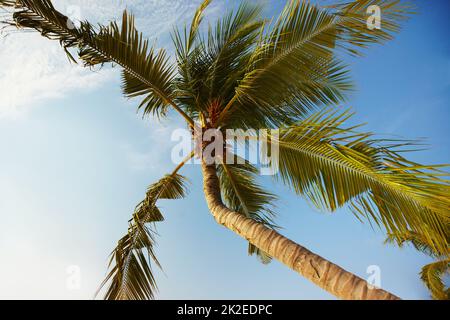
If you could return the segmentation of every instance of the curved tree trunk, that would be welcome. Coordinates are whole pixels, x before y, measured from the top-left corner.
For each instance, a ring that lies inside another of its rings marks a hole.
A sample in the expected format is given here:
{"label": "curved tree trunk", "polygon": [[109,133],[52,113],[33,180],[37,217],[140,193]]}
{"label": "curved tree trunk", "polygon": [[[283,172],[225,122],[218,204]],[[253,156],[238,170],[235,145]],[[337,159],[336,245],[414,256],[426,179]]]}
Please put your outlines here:
{"label": "curved tree trunk", "polygon": [[223,204],[220,192],[220,186],[215,167],[202,164],[202,169],[204,181],[204,192],[208,206],[216,221],[220,224],[233,231],[273,257],[308,279],[317,285],[340,299],[365,300],[399,300],[398,297],[384,290],[370,287],[366,281],[323,258],[260,223],[248,218],[243,215],[229,209]]}

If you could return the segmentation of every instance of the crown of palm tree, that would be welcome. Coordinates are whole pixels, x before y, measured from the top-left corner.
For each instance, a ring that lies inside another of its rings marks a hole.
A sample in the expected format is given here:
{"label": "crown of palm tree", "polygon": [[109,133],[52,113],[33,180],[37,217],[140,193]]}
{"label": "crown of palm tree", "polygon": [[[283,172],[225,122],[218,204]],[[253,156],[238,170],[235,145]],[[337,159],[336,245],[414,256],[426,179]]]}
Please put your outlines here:
{"label": "crown of palm tree", "polygon": [[[172,35],[176,54],[176,63],[172,63],[165,50],[155,50],[136,28],[133,16],[124,11],[121,26],[114,22],[105,26],[94,26],[85,20],[76,28],[68,28],[68,18],[56,11],[50,0],[0,0],[0,6],[13,10],[13,26],[37,30],[44,36],[59,41],[72,61],[77,62],[73,54],[77,50],[79,60],[89,67],[112,63],[122,67],[122,89],[126,97],[142,99],[138,107],[146,115],[165,116],[172,109],[179,113],[191,128],[198,121],[203,128],[230,129],[280,128],[280,137],[270,137],[269,142],[279,144],[280,170],[275,179],[284,183],[322,209],[332,211],[348,205],[357,218],[375,223],[399,241],[405,232],[411,231],[421,235],[423,242],[435,250],[448,256],[449,183],[440,167],[417,164],[404,158],[403,152],[412,142],[377,139],[372,134],[344,124],[352,115],[348,110],[338,111],[332,107],[343,102],[352,88],[347,67],[339,57],[343,54],[360,55],[367,46],[389,40],[410,11],[409,7],[395,0],[361,0],[333,6],[323,9],[306,1],[290,0],[276,21],[267,21],[261,17],[262,6],[245,2],[212,25],[204,32],[200,32],[205,10],[211,1],[205,0],[197,10],[190,26],[174,30]],[[145,200],[136,208],[127,235],[120,240],[112,255],[111,270],[104,283],[109,285],[105,298],[139,299],[153,298],[156,285],[150,264],[152,260],[158,264],[153,250],[154,236],[150,223],[162,221],[163,217],[156,204],[159,199],[179,199],[186,193],[185,179],[177,172],[195,154],[191,154],[174,172],[149,187]],[[276,228],[273,202],[277,197],[258,184],[256,168],[244,160],[244,164],[217,164],[217,170],[223,200],[228,207],[271,228]],[[383,13],[382,29],[368,30],[366,8],[371,5],[378,5]],[[258,255],[263,263],[270,262],[270,255],[249,243],[249,253]],[[227,156],[237,156],[227,149]],[[146,249],[150,260],[144,255]]]}

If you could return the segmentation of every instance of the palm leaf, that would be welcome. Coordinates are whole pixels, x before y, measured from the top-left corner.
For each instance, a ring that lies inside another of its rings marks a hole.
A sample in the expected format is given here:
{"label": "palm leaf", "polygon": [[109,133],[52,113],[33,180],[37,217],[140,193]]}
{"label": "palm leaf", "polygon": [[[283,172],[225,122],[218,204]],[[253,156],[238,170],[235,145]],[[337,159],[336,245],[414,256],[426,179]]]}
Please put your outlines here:
{"label": "palm leaf", "polygon": [[[218,165],[218,175],[221,187],[222,197],[226,205],[231,209],[272,228],[276,228],[273,222],[275,214],[272,209],[272,204],[276,198],[274,195],[262,189],[255,181],[255,176],[258,170],[246,161],[238,161],[244,164],[237,164],[237,157],[229,153],[227,157],[235,157],[234,165],[228,164],[224,161]],[[271,257],[266,253],[253,245],[249,243],[248,253],[251,255],[255,254],[262,263],[266,264],[271,261]]]}
{"label": "palm leaf", "polygon": [[203,56],[202,47],[198,43],[199,33],[199,29],[204,16],[204,12],[211,2],[210,0],[204,0],[197,9],[192,21],[189,31],[185,25],[182,34],[180,30],[175,28],[172,37],[176,52],[179,77],[175,81],[175,85],[177,89],[177,101],[182,104],[188,115],[194,118],[199,118],[199,111],[197,107],[199,104],[198,97],[200,96],[193,93],[194,89],[198,83],[198,75],[203,75],[205,70],[205,63],[202,62]]}
{"label": "palm leaf", "polygon": [[428,244],[429,238],[420,234],[416,232],[411,231],[407,231],[400,234],[388,234],[387,238],[384,243],[392,243],[397,245],[402,248],[406,243],[412,244],[415,249],[435,258],[440,258],[444,257],[449,254],[448,251],[442,252],[436,252],[434,248],[438,247],[435,243]]}
{"label": "palm leaf", "polygon": [[261,18],[262,6],[253,4],[249,2],[243,1],[239,6],[236,12],[232,11],[228,12],[224,17],[216,22],[215,29],[210,26],[208,34],[207,53],[211,60],[206,77],[206,83],[208,87],[209,94],[209,98],[219,99],[225,101],[231,98],[238,79],[242,76],[248,61],[250,51],[253,47],[260,33],[264,22]]}
{"label": "palm leaf", "polygon": [[[184,105],[189,114],[201,115],[206,121],[206,118],[213,119],[211,105],[220,104],[233,96],[238,79],[242,77],[246,66],[250,50],[253,46],[263,23],[260,17],[261,6],[250,4],[244,1],[236,11],[229,11],[224,18],[218,20],[214,25],[209,27],[207,39],[196,37],[195,43],[191,43],[190,51],[186,54],[185,43],[189,41],[184,39],[177,30],[173,37],[177,53],[179,76],[176,83],[178,91],[177,101]],[[188,33],[185,29],[185,39]]]}
{"label": "palm leaf", "polygon": [[[56,10],[50,0],[15,0],[13,17],[17,27],[37,30],[45,37],[59,41],[71,60],[76,62],[69,50],[71,48],[78,48],[80,58],[86,66],[102,65],[108,62],[115,63],[123,67],[123,89],[125,96],[130,97],[145,96],[139,108],[144,108],[144,114],[152,113],[161,116],[165,114],[169,105],[183,116],[188,123],[193,125],[193,120],[184,113],[174,102],[173,84],[174,70],[164,50],[157,51],[149,46],[148,40],[144,40],[142,34],[135,29],[134,17],[125,11],[123,15],[121,28],[114,22],[107,26],[98,25],[98,30],[87,21],[82,21],[79,28],[74,27],[67,17]],[[2,5],[11,6],[10,2],[4,1]]]}
{"label": "palm leaf", "polygon": [[[235,90],[244,94],[237,93],[234,97],[239,97],[238,106],[224,115],[224,110],[219,118],[220,126],[228,128],[274,128],[293,124],[299,118],[322,105],[332,105],[345,100],[345,94],[351,90],[352,85],[349,79],[347,67],[337,59],[332,58],[326,59],[314,58],[300,59],[296,65],[298,68],[296,73],[292,74],[296,79],[290,78],[290,75],[281,70],[271,72],[267,78],[262,78],[258,84],[244,84],[245,78]],[[258,73],[252,73],[246,75],[247,81]],[[293,70],[293,66],[285,66],[286,70]]]}
{"label": "palm leaf", "polygon": [[110,265],[111,269],[102,284],[101,288],[109,284],[105,294],[105,299],[114,300],[133,300],[154,299],[154,293],[157,288],[154,276],[150,264],[150,260],[160,267],[154,251],[154,241],[155,232],[153,228],[147,224],[162,221],[163,217],[156,205],[157,200],[162,199],[178,199],[184,197],[186,190],[185,184],[186,180],[183,176],[176,174],[166,176],[162,179],[149,187],[145,199],[137,206],[129,227],[127,235],[120,239],[117,246],[111,254]]}
{"label": "palm leaf", "polygon": [[445,285],[443,281],[443,276],[447,273],[448,275],[450,268],[450,260],[446,259],[429,264],[423,267],[421,273],[421,278],[432,294],[433,299],[440,300],[450,300],[450,293],[449,289],[445,289]]}
{"label": "palm leaf", "polygon": [[144,114],[155,114],[160,116],[165,114],[169,105],[172,105],[173,95],[172,85],[173,73],[173,68],[168,59],[164,50],[160,50],[155,52],[154,48],[149,49],[149,45],[148,40],[143,40],[143,35],[136,30],[135,26],[134,17],[125,11],[122,18],[122,25],[120,28],[116,22],[112,22],[108,27],[100,27],[99,32],[94,32],[90,25],[82,25],[84,34],[89,34],[88,45],[80,50],[79,55],[87,66],[92,66],[109,62],[117,63],[123,67],[123,84],[122,86],[125,96],[130,97],[145,96],[139,108],[144,107]]}
{"label": "palm leaf", "polygon": [[418,250],[434,258],[438,259],[438,261],[427,265],[422,268],[421,275],[421,279],[430,291],[434,300],[450,300],[450,290],[445,288],[443,278],[445,274],[449,272],[450,265],[449,264],[450,260],[448,258],[449,254],[448,249],[444,252],[436,251],[434,244],[428,244],[429,238],[416,232],[408,231],[401,234],[389,234],[385,242],[388,243],[396,243],[399,247],[403,247],[406,243],[410,243]]}
{"label": "palm leaf", "polygon": [[[345,99],[345,94],[351,87],[344,66],[334,56],[336,48],[344,48],[347,52],[358,53],[360,48],[366,47],[370,44],[383,42],[391,38],[392,33],[398,30],[399,22],[405,18],[408,10],[396,0],[358,0],[335,8],[335,11],[322,9],[306,1],[290,0],[281,15],[255,48],[246,73],[240,82],[232,99],[229,100],[222,112],[220,118],[223,122],[234,113],[228,111],[235,105],[234,111],[240,109],[242,104],[252,103],[254,108],[260,109],[274,126],[281,126],[285,117],[279,116],[285,114],[289,117],[297,118],[302,116],[309,110],[321,104],[335,104]],[[366,25],[367,17],[366,10],[368,5],[378,4],[383,13],[383,28],[379,30],[369,30]]]}
{"label": "palm leaf", "polygon": [[326,111],[315,114],[294,126],[281,130],[279,139],[272,138],[271,143],[279,143],[279,172],[277,176],[299,194],[306,196],[319,208],[333,211],[348,203],[355,214],[384,227],[390,233],[396,235],[410,230],[421,234],[429,239],[427,243],[440,252],[448,252],[448,227],[450,202],[448,196],[450,190],[449,181],[442,179],[443,172],[439,171],[441,166],[423,166],[406,160],[395,149],[399,147],[382,140],[374,140],[369,133],[358,133],[352,128],[342,128],[341,126],[351,115],[348,111],[341,113]]}
{"label": "palm leaf", "polygon": [[185,25],[183,30],[185,35],[181,35],[179,30],[174,30],[172,37],[178,57],[182,60],[186,60],[198,37],[199,33],[199,29],[204,17],[204,12],[210,4],[211,4],[212,0],[204,0],[197,9],[192,20],[189,31]]}
{"label": "palm leaf", "polygon": [[32,0],[18,0],[16,1],[1,1],[0,6],[14,7],[13,16],[13,22],[9,23],[18,28],[28,28],[33,29],[41,33],[42,36],[54,40],[58,40],[65,51],[68,57],[71,61],[76,62],[74,58],[68,49],[79,45],[82,35],[79,29],[70,26],[74,26],[74,24],[70,22],[70,19],[56,10],[50,0],[44,0],[40,1]]}

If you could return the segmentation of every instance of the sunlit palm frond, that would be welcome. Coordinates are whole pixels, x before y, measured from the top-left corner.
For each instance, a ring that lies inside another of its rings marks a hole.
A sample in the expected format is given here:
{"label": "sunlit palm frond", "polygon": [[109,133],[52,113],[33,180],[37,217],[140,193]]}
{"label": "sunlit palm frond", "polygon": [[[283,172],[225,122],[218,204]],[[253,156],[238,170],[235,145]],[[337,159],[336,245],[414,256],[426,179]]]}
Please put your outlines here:
{"label": "sunlit palm frond", "polygon": [[423,267],[421,273],[421,278],[430,291],[432,295],[433,299],[440,300],[450,300],[450,290],[448,287],[446,290],[443,278],[445,274],[449,274],[450,268],[450,260],[446,259],[429,264]]}
{"label": "sunlit palm frond", "polygon": [[21,29],[26,28],[33,29],[39,32],[43,36],[53,40],[58,40],[65,51],[69,59],[74,62],[77,62],[68,49],[78,46],[82,36],[80,31],[69,18],[57,11],[50,0],[44,0],[40,1],[36,0],[19,0],[17,1],[2,1],[0,5],[12,7],[14,8],[13,15],[13,20],[16,27]]}
{"label": "sunlit palm frond", "polygon": [[144,114],[152,113],[160,116],[165,114],[168,106],[172,107],[176,110],[185,118],[187,122],[193,125],[193,120],[184,113],[174,102],[173,84],[174,70],[164,50],[157,51],[149,46],[148,40],[144,39],[142,34],[135,29],[134,17],[125,11],[123,15],[121,28],[115,21],[107,26],[101,26],[95,27],[86,21],[81,22],[79,27],[75,26],[68,18],[56,10],[50,0],[18,0],[14,8],[13,18],[18,28],[30,28],[38,31],[44,36],[59,41],[71,60],[76,62],[69,49],[76,47],[79,51],[79,57],[86,66],[101,65],[108,62],[115,63],[123,67],[123,89],[125,96],[130,97],[145,96],[139,107],[144,109]]}
{"label": "sunlit palm frond", "polygon": [[162,199],[178,199],[184,197],[186,190],[186,180],[182,175],[175,174],[165,176],[165,177],[149,187],[145,199],[137,206],[129,227],[128,232],[118,243],[111,255],[110,266],[111,269],[100,287],[108,286],[105,295],[105,299],[114,300],[136,300],[153,299],[157,288],[150,261],[152,261],[158,266],[160,266],[154,251],[154,242],[155,231],[149,223],[154,223],[163,220],[163,217],[156,205],[157,200]]}
{"label": "sunlit palm frond", "polygon": [[[355,0],[351,1],[341,1],[341,4],[328,6],[335,18],[331,25],[325,27],[323,32],[327,33],[329,29],[337,33],[336,46],[339,48],[352,55],[362,55],[364,49],[373,44],[382,43],[392,39],[394,34],[400,30],[400,23],[408,19],[408,17],[414,13],[414,6],[411,1],[393,0]],[[380,28],[369,28],[371,11],[367,10],[374,7],[378,8],[380,13]]]}
{"label": "sunlit palm frond", "polygon": [[436,245],[428,243],[429,237],[423,235],[412,231],[408,231],[400,234],[389,234],[385,242],[388,243],[393,243],[401,247],[408,243],[412,244],[414,248],[438,260],[433,263],[424,266],[421,271],[421,279],[430,291],[433,299],[440,300],[450,300],[450,289],[445,287],[443,277],[450,272],[450,268],[449,251],[447,250],[443,252],[436,251]]}
{"label": "sunlit palm frond", "polygon": [[[276,125],[281,125],[279,114],[286,114],[290,117],[297,118],[312,108],[318,105],[338,103],[345,98],[345,93],[351,88],[344,66],[334,57],[336,48],[340,47],[354,53],[372,43],[379,43],[391,38],[392,33],[398,30],[399,22],[405,18],[408,11],[398,0],[371,0],[353,1],[345,5],[337,7],[335,11],[322,9],[318,6],[302,0],[290,0],[278,19],[256,47],[246,73],[236,90],[235,94],[223,110],[220,119],[224,121],[245,101],[251,101],[255,108],[259,108]],[[371,30],[367,27],[368,16],[366,12],[369,5],[378,5],[383,13],[383,28]]]}
{"label": "sunlit palm frond", "polygon": [[396,150],[394,145],[389,145],[387,141],[373,139],[369,133],[358,133],[352,128],[343,128],[343,124],[351,115],[348,111],[341,113],[327,111],[317,113],[295,125],[281,131],[278,139],[270,141],[279,143],[279,172],[278,177],[299,194],[306,196],[319,208],[333,211],[348,203],[355,214],[376,222],[390,233],[396,235],[411,230],[429,238],[427,242],[440,252],[448,252],[448,229],[450,201],[448,197],[450,190],[449,181],[442,178],[443,172],[439,171],[441,166],[423,166],[406,160]]}
{"label": "sunlit palm frond", "polygon": [[263,6],[244,1],[240,5],[236,11],[230,11],[221,19],[217,21],[214,28],[210,26],[208,34],[207,53],[211,60],[206,77],[206,83],[208,87],[209,94],[209,98],[219,99],[225,101],[231,99],[238,80],[242,77],[249,58],[249,53],[252,50],[259,35],[264,22],[261,17],[262,7]]}
{"label": "sunlit palm frond", "polygon": [[416,250],[420,251],[432,257],[437,258],[444,257],[449,255],[449,251],[443,252],[436,252],[435,248],[439,248],[435,244],[431,244],[427,243],[430,239],[416,232],[411,231],[407,231],[400,234],[388,234],[387,238],[385,243],[395,244],[401,247],[408,243],[412,244]]}
{"label": "sunlit palm frond", "polygon": [[428,244],[429,238],[416,232],[409,231],[404,233],[395,235],[390,234],[386,240],[387,243],[394,243],[401,247],[408,243],[412,244],[416,250],[420,251],[438,260],[423,267],[420,274],[422,280],[430,292],[433,299],[438,300],[450,300],[450,289],[445,285],[444,280],[445,275],[450,273],[450,268],[449,251],[439,252],[434,244]]}
{"label": "sunlit palm frond", "polygon": [[[218,165],[218,175],[221,187],[222,197],[225,204],[230,208],[250,218],[262,223],[267,226],[275,228],[273,220],[275,214],[272,207],[276,197],[272,194],[264,190],[255,182],[257,169],[242,159],[238,165],[236,156],[233,164],[226,164],[226,160]],[[266,253],[249,243],[248,253],[251,255],[255,254],[262,263],[266,264],[271,261],[271,257]],[[228,154],[228,158],[234,155]]]}
{"label": "sunlit palm frond", "polygon": [[175,29],[172,35],[173,42],[175,46],[176,51],[179,61],[186,61],[191,50],[194,46],[199,34],[199,30],[204,17],[204,12],[211,3],[212,0],[204,0],[199,6],[196,11],[192,20],[189,30],[188,30],[186,25],[183,29],[183,36],[179,30]]}
{"label": "sunlit palm frond", "polygon": [[204,17],[204,12],[210,4],[212,0],[204,0],[197,9],[192,20],[189,31],[186,25],[181,31],[175,28],[172,34],[172,39],[175,46],[179,76],[176,79],[175,83],[177,91],[177,101],[181,103],[188,114],[194,118],[199,118],[200,114],[198,108],[200,95],[196,93],[199,79],[204,75],[207,68],[205,61],[203,44],[198,41],[200,35],[199,30]]}
{"label": "sunlit palm frond", "polygon": [[88,44],[80,50],[79,55],[87,66],[92,66],[109,62],[116,63],[123,67],[123,91],[126,97],[130,97],[145,96],[140,106],[144,109],[144,114],[155,114],[159,116],[164,115],[168,107],[173,105],[173,91],[172,82],[174,74],[174,69],[170,62],[164,50],[160,50],[156,52],[154,48],[149,48],[149,44],[148,40],[144,40],[142,33],[138,32],[135,27],[134,17],[125,11],[122,17],[122,25],[120,28],[117,23],[113,22],[107,27],[102,26],[98,32],[94,31],[91,26],[86,24],[82,25],[83,33]]}
{"label": "sunlit palm frond", "polygon": [[[296,64],[302,70],[295,73],[296,80],[289,79],[289,75],[280,70],[271,72],[266,79],[261,78],[261,83],[253,85],[243,85],[242,81],[237,89],[248,92],[240,96],[237,107],[225,115],[223,111],[219,120],[220,125],[227,128],[274,128],[292,124],[310,111],[324,105],[332,105],[345,100],[345,95],[352,87],[347,68],[343,63],[336,59],[307,58]],[[284,66],[291,71],[291,66]]]}
{"label": "sunlit palm frond", "polygon": [[[210,108],[211,104],[223,103],[234,95],[234,88],[237,84],[237,80],[243,76],[249,55],[250,50],[254,45],[263,23],[260,16],[261,6],[243,2],[236,11],[230,10],[223,18],[218,20],[214,25],[210,25],[207,38],[198,38],[187,55],[185,51],[185,44],[188,40],[184,39],[177,30],[173,37],[177,51],[177,57],[179,69],[179,78],[177,79],[178,99],[191,113],[199,113],[206,118],[210,118]],[[185,31],[185,38],[189,32]]]}
{"label": "sunlit palm frond", "polygon": [[248,253],[250,256],[255,255],[261,263],[266,265],[270,263],[271,262],[273,258],[267,253],[250,243],[248,245]]}

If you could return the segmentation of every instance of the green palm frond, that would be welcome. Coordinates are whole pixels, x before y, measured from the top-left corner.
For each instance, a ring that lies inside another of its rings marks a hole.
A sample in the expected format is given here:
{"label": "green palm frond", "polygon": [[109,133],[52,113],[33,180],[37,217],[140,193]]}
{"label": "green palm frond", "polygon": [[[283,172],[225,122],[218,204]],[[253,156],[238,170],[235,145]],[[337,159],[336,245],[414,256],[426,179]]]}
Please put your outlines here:
{"label": "green palm frond", "polygon": [[157,200],[162,199],[176,199],[183,198],[186,193],[186,180],[183,176],[176,174],[168,175],[149,187],[144,200],[137,206],[129,227],[127,235],[120,239],[117,246],[111,254],[110,267],[110,271],[103,282],[101,288],[108,284],[108,289],[106,290],[105,299],[114,300],[136,300],[153,299],[155,291],[157,287],[151,267],[150,260],[160,267],[154,251],[154,241],[155,232],[153,228],[147,224],[162,221],[163,217],[156,205]]}
{"label": "green palm frond", "polygon": [[450,300],[450,289],[445,287],[443,279],[445,275],[449,273],[450,269],[450,264],[448,248],[447,250],[442,252],[435,249],[437,246],[429,243],[429,237],[423,235],[412,231],[408,231],[400,234],[390,234],[389,233],[385,243],[392,243],[396,244],[400,247],[402,247],[407,243],[412,244],[416,250],[420,251],[438,260],[423,267],[420,274],[422,280],[430,291],[433,299],[438,300]]}
{"label": "green palm frond", "polygon": [[395,235],[411,230],[429,238],[428,243],[441,252],[448,250],[448,227],[450,202],[448,196],[450,190],[449,181],[442,179],[443,172],[439,171],[441,166],[423,166],[406,160],[395,149],[400,146],[388,145],[386,141],[373,139],[369,133],[358,133],[352,128],[342,128],[343,123],[352,115],[347,111],[340,113],[328,111],[322,111],[286,129],[281,130],[279,139],[273,138],[270,143],[279,143],[279,178],[299,194],[306,196],[319,208],[333,211],[340,207],[349,204],[354,213],[382,226],[390,233]]}
{"label": "green palm frond", "polygon": [[210,58],[211,62],[207,72],[206,83],[208,87],[209,94],[209,98],[219,99],[225,101],[231,98],[234,93],[234,88],[238,85],[237,81],[242,77],[248,62],[250,50],[252,49],[260,33],[264,22],[261,18],[262,6],[253,4],[249,2],[243,1],[235,12],[231,11],[220,20],[218,20],[214,29],[210,26],[208,34],[207,54]]}
{"label": "green palm frond", "polygon": [[421,273],[421,278],[430,291],[433,299],[438,300],[450,300],[450,290],[448,287],[446,290],[443,280],[444,274],[449,274],[450,266],[450,260],[446,259],[429,264],[423,267]]}
{"label": "green palm frond", "polygon": [[181,33],[179,29],[175,28],[172,34],[172,38],[175,48],[176,53],[179,77],[174,81],[177,89],[177,101],[181,103],[188,114],[192,117],[199,118],[199,111],[196,106],[200,104],[198,99],[199,95],[195,93],[195,88],[198,84],[199,80],[205,72],[206,66],[204,61],[202,44],[198,42],[200,26],[204,17],[204,12],[211,2],[210,0],[204,0],[197,9],[195,14],[191,23],[190,29],[185,25]]}
{"label": "green palm frond", "polygon": [[[344,66],[334,56],[336,49],[340,47],[352,53],[359,53],[359,49],[366,47],[372,43],[379,43],[391,38],[392,33],[398,30],[398,23],[405,18],[407,11],[397,0],[358,0],[335,8],[335,11],[323,9],[306,1],[298,0],[290,0],[278,19],[255,48],[246,73],[236,89],[235,95],[228,102],[222,112],[220,119],[224,121],[245,103],[253,103],[253,109],[258,109],[276,126],[282,125],[283,114],[296,118],[303,116],[307,111],[321,104],[334,104],[343,100],[347,91],[351,88]],[[383,13],[383,26],[381,30],[367,28],[367,7],[374,4],[378,5]],[[229,112],[234,105],[233,112]]]}
{"label": "green palm frond", "polygon": [[204,0],[199,6],[196,11],[192,20],[189,31],[185,25],[183,30],[184,34],[182,36],[179,30],[175,29],[172,35],[172,37],[179,60],[186,60],[198,37],[199,33],[199,29],[203,20],[204,16],[204,12],[210,4],[211,4],[212,0]]}
{"label": "green palm frond", "polygon": [[[237,156],[234,156],[236,160],[231,164],[226,164],[226,160],[218,165],[218,175],[221,187],[222,197],[225,204],[231,209],[241,213],[247,217],[262,223],[267,226],[272,228],[276,228],[273,219],[276,215],[272,209],[273,203],[276,199],[274,195],[264,190],[255,182],[257,169],[245,161],[239,161],[244,164],[237,164]],[[248,253],[251,255],[255,254],[262,263],[266,264],[271,261],[271,257],[266,253],[249,243]],[[234,157],[228,153],[227,157]]]}
{"label": "green palm frond", "polygon": [[[329,33],[336,33],[337,37],[336,42],[337,47],[352,55],[362,55],[364,49],[373,44],[382,43],[392,39],[394,34],[400,30],[400,23],[408,19],[408,17],[414,13],[414,6],[411,1],[391,0],[354,0],[352,1],[344,1],[340,4],[328,6],[332,13],[335,17],[331,24],[324,27],[320,32]],[[370,29],[367,24],[369,16],[367,9],[372,6],[376,6],[380,9],[381,15],[381,24],[380,29]]]}
{"label": "green palm frond", "polygon": [[113,62],[118,64],[123,67],[123,84],[122,86],[125,96],[130,97],[145,96],[139,108],[144,107],[144,114],[155,114],[159,116],[163,115],[167,112],[167,107],[172,105],[173,98],[173,91],[172,82],[174,74],[173,66],[169,62],[168,58],[164,50],[160,50],[156,53],[153,47],[149,49],[149,44],[148,40],[144,40],[142,33],[138,32],[135,27],[134,17],[125,11],[123,14],[121,28],[115,21],[106,27],[101,26],[98,32],[94,31],[91,26],[86,24],[82,25],[83,31],[89,45],[82,48],[79,53],[80,59],[82,59],[87,66],[92,66],[109,62]]}
{"label": "green palm frond", "polygon": [[189,33],[189,37],[187,38],[186,45],[186,52],[190,52],[189,51],[196,40],[198,36],[199,32],[199,29],[204,17],[204,12],[208,7],[211,4],[212,0],[204,0],[199,6],[196,11],[193,18],[190,28]]}
{"label": "green palm frond", "polygon": [[[214,25],[209,27],[207,39],[198,37],[194,44],[191,44],[192,49],[187,55],[184,49],[188,40],[184,39],[177,30],[173,37],[177,51],[177,57],[180,75],[176,82],[178,91],[178,101],[185,106],[189,114],[200,114],[206,118],[210,118],[210,104],[220,104],[232,97],[238,79],[242,77],[249,56],[248,54],[253,46],[263,24],[260,15],[262,9],[261,6],[243,2],[236,11],[229,11],[224,18],[218,20]],[[185,29],[185,38],[188,33]]]}
{"label": "green palm frond", "polygon": [[436,244],[429,244],[428,242],[430,239],[416,232],[411,231],[407,231],[400,234],[388,234],[387,239],[386,237],[385,243],[395,244],[401,247],[408,243],[412,244],[416,250],[420,251],[431,257],[438,258],[448,256],[448,251],[442,252],[437,252],[435,248],[437,248]]}
{"label": "green palm frond", "polygon": [[[307,58],[296,64],[299,69],[294,75],[295,80],[281,70],[270,72],[267,78],[261,78],[261,82],[257,84],[244,84],[245,78],[235,90],[247,93],[242,95],[238,92],[239,99],[237,107],[227,113],[222,111],[219,121],[220,125],[227,128],[252,128],[256,129],[269,127],[273,128],[293,124],[295,120],[305,115],[311,110],[317,109],[320,105],[332,105],[345,100],[345,95],[352,87],[347,68],[342,62],[334,58],[325,59],[315,58]],[[293,70],[293,66],[283,66],[289,70]],[[253,72],[251,76],[247,74],[246,79],[257,74]]]}
{"label": "green palm frond", "polygon": [[250,243],[248,245],[248,253],[250,256],[255,255],[262,264],[266,265],[270,263],[272,263],[271,262],[273,258],[267,253]]}
{"label": "green palm frond", "polygon": [[2,1],[0,5],[14,8],[12,24],[18,28],[27,28],[36,30],[43,36],[52,40],[58,40],[65,51],[69,59],[74,62],[77,62],[68,49],[78,46],[82,37],[81,31],[73,26],[74,25],[69,18],[57,11],[50,0],[44,0],[40,1],[34,0],[19,0],[17,1]]}
{"label": "green palm frond", "polygon": [[[87,21],[83,21],[78,28],[65,16],[56,10],[50,0],[17,0],[14,6],[13,18],[17,27],[37,30],[45,37],[59,41],[71,60],[76,62],[69,50],[71,48],[77,48],[79,57],[86,66],[102,65],[108,62],[119,64],[123,69],[123,89],[125,96],[130,97],[145,96],[139,107],[144,109],[144,114],[152,113],[161,116],[165,114],[169,105],[182,115],[189,124],[193,126],[193,120],[184,113],[173,101],[174,97],[173,86],[174,68],[170,63],[164,50],[157,51],[149,46],[148,40],[144,40],[142,33],[135,30],[134,17],[125,11],[123,15],[121,28],[115,21],[107,26],[99,25],[97,29]],[[5,2],[7,6],[10,2]]]}

